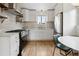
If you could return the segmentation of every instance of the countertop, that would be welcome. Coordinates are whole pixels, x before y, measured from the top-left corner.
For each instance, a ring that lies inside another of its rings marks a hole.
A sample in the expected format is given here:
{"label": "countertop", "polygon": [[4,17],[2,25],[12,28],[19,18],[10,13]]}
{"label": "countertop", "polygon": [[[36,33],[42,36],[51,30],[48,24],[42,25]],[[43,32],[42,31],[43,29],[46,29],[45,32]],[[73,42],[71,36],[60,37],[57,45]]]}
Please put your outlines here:
{"label": "countertop", "polygon": [[7,33],[13,33],[17,32],[26,31],[23,29],[14,29],[16,30],[11,30],[5,32]]}
{"label": "countertop", "polygon": [[19,32],[23,31],[27,31],[23,29],[14,29],[16,30],[11,30],[3,32],[2,30],[0,33],[0,37],[9,37],[14,35],[18,33],[19,35]]}
{"label": "countertop", "polygon": [[10,37],[16,34],[19,34],[17,33],[0,33],[0,37]]}

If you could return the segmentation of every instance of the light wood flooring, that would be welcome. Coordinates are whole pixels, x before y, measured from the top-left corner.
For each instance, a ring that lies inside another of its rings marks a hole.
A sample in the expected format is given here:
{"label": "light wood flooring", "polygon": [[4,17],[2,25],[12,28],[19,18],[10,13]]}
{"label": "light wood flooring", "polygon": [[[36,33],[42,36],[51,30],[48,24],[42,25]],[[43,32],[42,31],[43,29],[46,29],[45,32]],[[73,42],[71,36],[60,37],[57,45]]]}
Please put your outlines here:
{"label": "light wood flooring", "polygon": [[[27,42],[26,43],[25,47],[22,51],[22,56],[54,56],[52,55],[57,56],[63,56],[61,55],[60,55],[60,51],[57,47],[55,50],[55,53],[53,55],[55,44],[54,46],[54,41],[29,41]],[[72,56],[72,54],[71,52],[69,56]]]}

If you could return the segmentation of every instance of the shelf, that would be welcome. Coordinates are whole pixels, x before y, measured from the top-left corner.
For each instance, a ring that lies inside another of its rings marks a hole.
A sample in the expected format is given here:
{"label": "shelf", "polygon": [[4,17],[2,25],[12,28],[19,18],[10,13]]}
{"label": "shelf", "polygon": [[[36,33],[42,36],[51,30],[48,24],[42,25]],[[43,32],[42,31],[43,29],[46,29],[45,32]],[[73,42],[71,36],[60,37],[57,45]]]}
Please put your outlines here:
{"label": "shelf", "polygon": [[9,8],[6,6],[2,3],[0,3],[0,7],[3,8]]}
{"label": "shelf", "polygon": [[0,15],[0,19],[2,19],[1,22],[2,24],[6,18],[7,19],[8,18]]}
{"label": "shelf", "polygon": [[2,3],[0,3],[0,7],[3,8],[4,8],[9,12],[12,14],[16,15],[20,17],[23,17],[23,13],[22,15],[20,12],[13,8],[9,8],[9,5],[8,7]]}
{"label": "shelf", "polygon": [[12,14],[16,15],[20,17],[23,17],[23,14],[22,14],[15,9],[8,9],[8,13],[9,12]]}
{"label": "shelf", "polygon": [[2,19],[6,19],[8,18],[0,15],[0,18]]}

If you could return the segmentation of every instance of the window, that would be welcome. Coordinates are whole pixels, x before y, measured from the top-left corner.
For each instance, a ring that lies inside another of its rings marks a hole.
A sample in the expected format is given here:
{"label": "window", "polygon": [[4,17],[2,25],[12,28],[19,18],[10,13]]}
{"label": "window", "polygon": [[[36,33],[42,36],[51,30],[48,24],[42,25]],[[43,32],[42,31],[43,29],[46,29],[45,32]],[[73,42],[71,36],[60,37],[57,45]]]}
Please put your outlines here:
{"label": "window", "polygon": [[47,20],[47,16],[37,16],[37,23],[40,24],[45,24]]}

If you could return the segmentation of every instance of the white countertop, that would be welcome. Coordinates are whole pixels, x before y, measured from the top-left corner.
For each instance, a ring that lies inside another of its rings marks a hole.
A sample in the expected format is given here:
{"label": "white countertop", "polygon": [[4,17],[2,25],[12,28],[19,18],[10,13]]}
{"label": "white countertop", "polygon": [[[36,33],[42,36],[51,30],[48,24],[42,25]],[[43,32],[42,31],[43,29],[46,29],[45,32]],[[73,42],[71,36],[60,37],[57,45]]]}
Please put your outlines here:
{"label": "white countertop", "polygon": [[59,42],[60,42],[65,45],[75,50],[78,50],[79,52],[79,37],[69,36],[63,36],[58,38]]}
{"label": "white countertop", "polygon": [[15,35],[17,33],[0,33],[0,37],[9,37]]}

